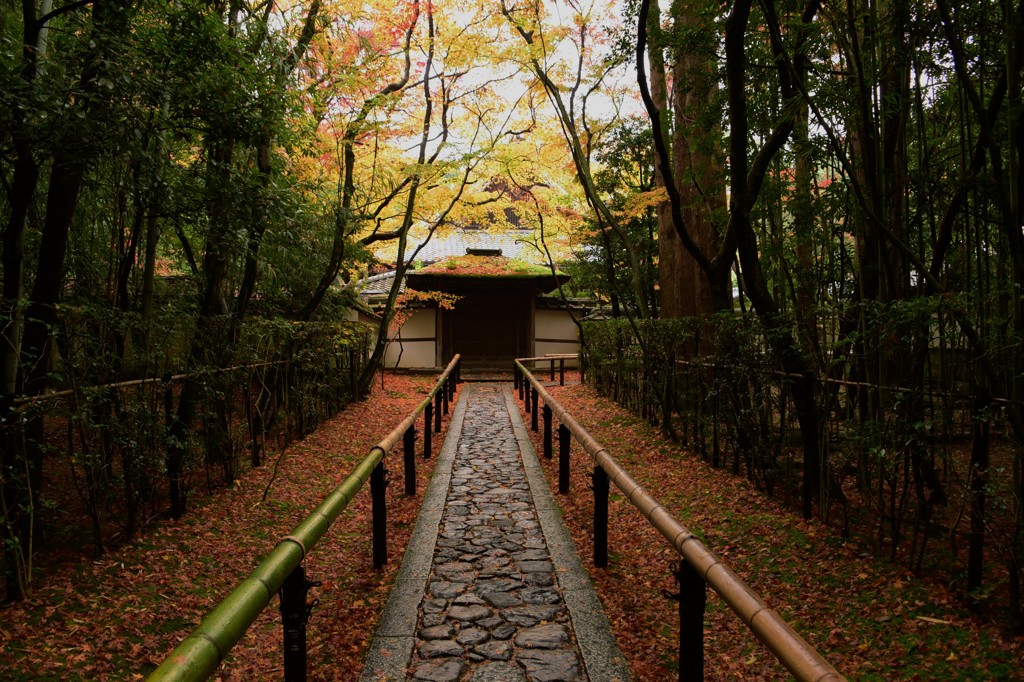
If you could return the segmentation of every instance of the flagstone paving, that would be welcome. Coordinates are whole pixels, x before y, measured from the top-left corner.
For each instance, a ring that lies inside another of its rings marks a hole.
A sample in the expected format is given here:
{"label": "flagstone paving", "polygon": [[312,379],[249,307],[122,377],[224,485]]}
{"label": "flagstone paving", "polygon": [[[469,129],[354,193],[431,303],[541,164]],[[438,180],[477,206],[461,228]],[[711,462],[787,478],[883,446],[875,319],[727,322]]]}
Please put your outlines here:
{"label": "flagstone paving", "polygon": [[492,681],[570,682],[629,679],[629,672],[611,636],[605,616],[582,568],[536,462],[536,457],[509,390],[496,383],[464,386],[434,478],[363,673],[363,680]]}

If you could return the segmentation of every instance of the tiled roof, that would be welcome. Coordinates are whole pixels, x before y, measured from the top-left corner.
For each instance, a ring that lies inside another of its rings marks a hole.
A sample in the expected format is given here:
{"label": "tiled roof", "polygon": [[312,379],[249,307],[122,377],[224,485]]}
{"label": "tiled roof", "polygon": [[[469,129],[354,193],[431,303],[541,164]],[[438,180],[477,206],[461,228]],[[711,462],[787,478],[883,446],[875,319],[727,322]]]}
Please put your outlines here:
{"label": "tiled roof", "polygon": [[[428,265],[454,257],[465,256],[472,251],[486,252],[490,255],[496,255],[499,250],[501,256],[540,265],[548,265],[543,252],[535,247],[530,242],[533,230],[505,230],[493,232],[484,230],[458,228],[447,234],[433,236],[423,249],[416,253],[418,242],[409,243],[406,256],[423,265]],[[368,277],[360,283],[360,294],[365,300],[386,296],[390,290],[395,276],[394,270]],[[400,292],[405,290],[404,280]]]}
{"label": "tiled roof", "polygon": [[[396,276],[394,271],[389,271],[384,273],[368,277],[360,283],[359,290],[360,295],[365,299],[381,296],[387,296]],[[405,290],[405,282],[403,281],[400,292]]]}
{"label": "tiled roof", "polygon": [[[502,256],[540,264],[546,263],[544,254],[527,241],[533,234],[533,230],[505,230],[498,232],[483,230],[471,230],[457,229],[443,236],[435,235],[420,252],[415,255],[415,260],[425,264],[431,264],[455,256],[464,256],[472,250],[491,251],[500,250]],[[410,245],[406,252],[411,256],[415,253],[417,245]]]}

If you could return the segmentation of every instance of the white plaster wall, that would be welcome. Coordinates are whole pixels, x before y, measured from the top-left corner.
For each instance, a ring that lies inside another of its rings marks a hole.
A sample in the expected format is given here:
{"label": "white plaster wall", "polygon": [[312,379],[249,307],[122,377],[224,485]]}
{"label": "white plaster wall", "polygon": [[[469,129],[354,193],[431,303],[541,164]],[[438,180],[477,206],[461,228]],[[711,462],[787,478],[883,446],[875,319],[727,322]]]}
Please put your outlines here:
{"label": "white plaster wall", "polygon": [[[536,310],[535,315],[535,356],[541,356],[551,354],[579,353],[578,330],[567,311],[555,310]],[[576,360],[567,360],[566,366],[576,367]]]}
{"label": "white plaster wall", "polygon": [[403,368],[431,368],[436,366],[436,309],[416,309],[400,330],[402,341],[401,345],[397,335],[393,337],[386,350],[384,362],[386,367],[392,368],[397,366]]}
{"label": "white plaster wall", "polygon": [[[538,357],[551,354],[565,354],[567,353],[574,354],[579,352],[579,342],[564,343],[538,342],[535,347],[535,355]],[[566,359],[565,367],[576,367],[578,362],[574,359]],[[538,363],[538,367],[543,366]]]}
{"label": "white plaster wall", "polygon": [[401,336],[408,339],[413,338],[430,339],[434,339],[436,335],[435,319],[437,310],[433,309],[415,309],[405,323],[401,330]]}
{"label": "white plaster wall", "polygon": [[433,341],[405,342],[400,346],[397,340],[388,344],[385,355],[385,367],[394,368],[397,362],[400,368],[432,368],[436,366],[435,357],[435,345]]}
{"label": "white plaster wall", "polygon": [[561,339],[578,341],[578,330],[567,311],[557,310],[536,310],[535,315],[535,338],[554,339]]}

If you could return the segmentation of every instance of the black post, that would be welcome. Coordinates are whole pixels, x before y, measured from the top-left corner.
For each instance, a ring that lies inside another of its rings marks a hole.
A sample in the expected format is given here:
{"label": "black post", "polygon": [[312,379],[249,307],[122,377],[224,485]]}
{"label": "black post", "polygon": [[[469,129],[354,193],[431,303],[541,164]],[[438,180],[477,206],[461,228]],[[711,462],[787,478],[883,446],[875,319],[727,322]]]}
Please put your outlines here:
{"label": "black post", "polygon": [[442,397],[440,392],[435,394],[434,421],[434,432],[440,433],[442,421],[442,414],[443,410],[442,405]]}
{"label": "black post", "polygon": [[570,432],[567,426],[563,424],[559,426],[559,492],[566,495],[569,491],[570,459]]}
{"label": "black post", "polygon": [[538,432],[538,393],[536,388],[531,387],[531,428],[533,432]]}
{"label": "black post", "polygon": [[387,562],[386,511],[386,498],[385,494],[386,482],[386,471],[382,460],[373,470],[370,476],[372,512],[372,545],[373,565],[374,569],[381,569]]}
{"label": "black post", "polygon": [[448,388],[450,380],[450,375],[441,388],[442,404],[443,414],[446,415],[449,413],[449,401],[450,401]]}
{"label": "black post", "polygon": [[430,458],[432,449],[432,436],[433,402],[428,402],[424,411],[424,433],[423,456],[426,459]]}
{"label": "black post", "polygon": [[307,583],[303,566],[299,565],[291,572],[280,590],[280,608],[282,619],[284,647],[284,679],[288,682],[305,682],[307,661],[306,642],[306,624],[308,619],[307,594],[310,585]]}
{"label": "black post", "polygon": [[713,444],[712,449],[712,467],[717,469],[720,465],[720,450],[718,432],[718,393],[716,388],[713,399],[713,429],[712,440]]}
{"label": "black post", "polygon": [[543,416],[544,428],[543,435],[543,452],[546,459],[551,459],[553,454],[552,443],[552,410],[546,403],[543,407]]}
{"label": "black post", "polygon": [[592,477],[592,484],[594,495],[594,567],[606,568],[608,564],[608,514],[609,480],[608,476],[600,466],[595,465]]}
{"label": "black post", "polygon": [[704,679],[704,642],[703,637],[707,590],[704,578],[686,561],[681,559],[678,570],[674,572],[681,591],[678,596],[679,606],[680,639],[679,644],[679,682],[701,681]]}
{"label": "black post", "polygon": [[549,380],[553,382],[555,377],[555,360],[553,357],[550,361],[550,376]]}
{"label": "black post", "polygon": [[559,360],[559,385],[564,387],[565,383],[565,359],[563,358]]}
{"label": "black post", "polygon": [[349,350],[349,378],[350,394],[354,400],[356,396],[356,363],[355,359],[356,357],[355,350]]}
{"label": "black post", "polygon": [[990,423],[988,417],[990,397],[986,389],[978,389],[972,414],[973,428],[973,439],[971,457],[971,500],[967,574],[967,584],[970,608],[977,610],[979,606],[975,591],[982,586],[984,559],[984,538],[986,522],[986,491],[989,481]]}
{"label": "black post", "polygon": [[416,495],[416,489],[415,447],[415,426],[411,425],[405,432],[403,436],[403,449],[405,480],[405,493],[408,495]]}

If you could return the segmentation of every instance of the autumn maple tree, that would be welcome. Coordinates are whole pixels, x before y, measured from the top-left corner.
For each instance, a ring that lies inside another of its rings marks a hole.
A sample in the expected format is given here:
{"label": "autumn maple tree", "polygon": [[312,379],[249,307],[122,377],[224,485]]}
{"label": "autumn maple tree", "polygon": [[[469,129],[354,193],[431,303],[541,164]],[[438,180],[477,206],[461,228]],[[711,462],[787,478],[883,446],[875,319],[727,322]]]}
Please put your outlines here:
{"label": "autumn maple tree", "polygon": [[[783,479],[798,487],[801,514],[826,519],[859,503],[874,542],[920,569],[944,527],[970,526],[963,592],[979,608],[987,599],[993,555],[1002,565],[997,591],[1018,621],[1024,611],[1024,425],[1022,365],[1024,254],[1021,211],[1021,3],[819,2],[633,2],[256,0],[64,1],[0,4],[0,205],[3,209],[2,525],[6,593],[13,600],[29,592],[40,515],[53,512],[48,466],[65,467],[90,521],[95,553],[164,514],[180,517],[195,489],[230,484],[246,466],[260,464],[269,429],[286,422],[308,430],[325,414],[296,404],[293,368],[331,375],[309,347],[328,348],[351,368],[350,398],[366,395],[393,331],[402,277],[431,238],[461,225],[498,226],[489,218],[515,207],[552,272],[573,251],[581,255],[575,293],[590,297],[625,340],[611,345],[620,371],[640,356],[640,380],[666,433],[687,438],[679,416],[693,403],[693,425],[737,445],[733,467],[770,489]],[[397,274],[375,329],[345,326],[367,273],[385,264]],[[106,512],[119,516],[117,533],[103,531]],[[969,449],[951,447],[964,423]],[[689,380],[711,390],[683,395]],[[800,466],[785,463],[799,442]]]}

